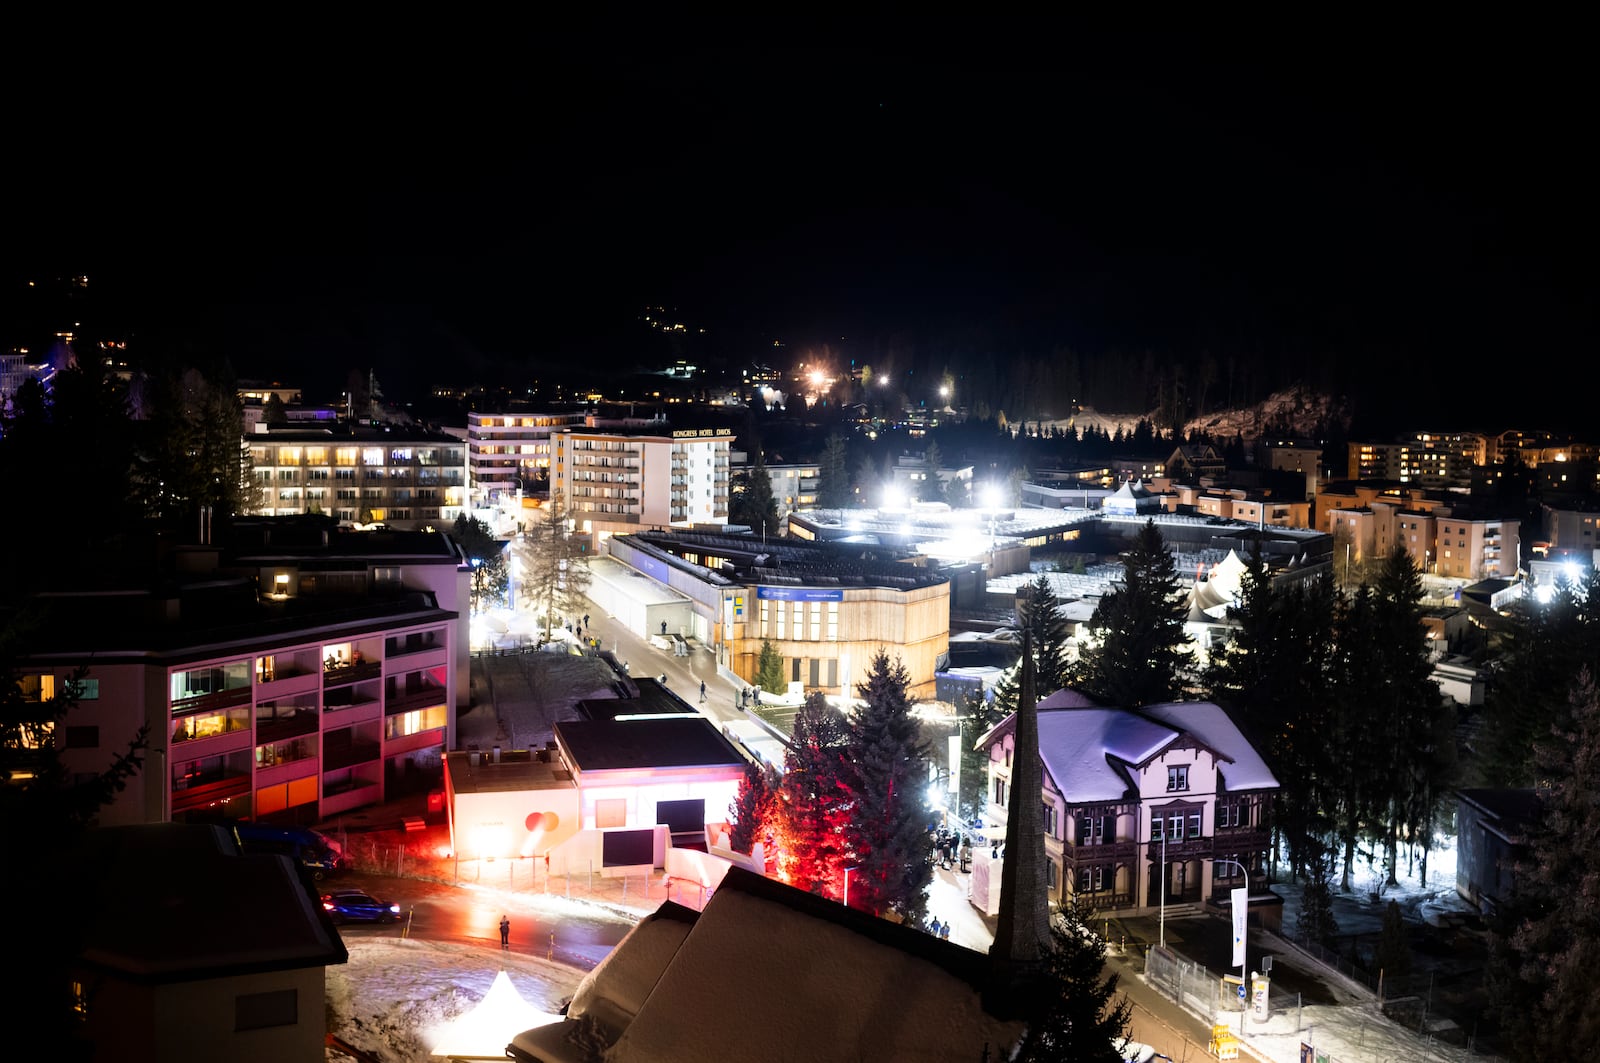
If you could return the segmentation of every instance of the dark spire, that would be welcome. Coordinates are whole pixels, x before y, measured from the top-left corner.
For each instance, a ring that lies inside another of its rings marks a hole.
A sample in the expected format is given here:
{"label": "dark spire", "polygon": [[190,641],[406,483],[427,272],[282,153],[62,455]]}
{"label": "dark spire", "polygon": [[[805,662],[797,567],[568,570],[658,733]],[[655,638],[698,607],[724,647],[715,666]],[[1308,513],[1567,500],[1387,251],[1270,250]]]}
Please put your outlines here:
{"label": "dark spire", "polygon": [[993,973],[990,1004],[1011,1011],[1027,1008],[1051,939],[1043,873],[1046,859],[1043,846],[1042,777],[1036,705],[1035,669],[1029,624],[1024,616],[1021,671],[1015,720],[1010,796],[997,930],[990,953]]}

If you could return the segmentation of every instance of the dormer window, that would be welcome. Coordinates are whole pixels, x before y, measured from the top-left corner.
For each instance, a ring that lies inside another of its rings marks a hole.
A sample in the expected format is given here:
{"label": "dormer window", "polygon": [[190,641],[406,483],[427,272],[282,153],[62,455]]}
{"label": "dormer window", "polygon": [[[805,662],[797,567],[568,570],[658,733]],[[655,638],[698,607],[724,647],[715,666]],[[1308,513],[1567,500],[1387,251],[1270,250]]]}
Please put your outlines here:
{"label": "dormer window", "polygon": [[1169,766],[1168,771],[1167,789],[1169,792],[1176,791],[1187,791],[1189,787],[1189,765]]}

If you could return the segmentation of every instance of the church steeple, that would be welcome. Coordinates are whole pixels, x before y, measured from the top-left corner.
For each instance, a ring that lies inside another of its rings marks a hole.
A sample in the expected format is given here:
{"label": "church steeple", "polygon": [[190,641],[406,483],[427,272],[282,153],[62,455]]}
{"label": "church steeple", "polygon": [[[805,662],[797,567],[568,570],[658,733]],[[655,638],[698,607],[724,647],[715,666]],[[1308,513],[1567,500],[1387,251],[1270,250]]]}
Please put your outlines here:
{"label": "church steeple", "polygon": [[[1050,942],[1047,896],[1043,875],[1045,866],[1042,803],[1042,766],[1039,749],[1035,665],[1027,616],[1023,616],[1022,661],[1015,720],[1005,856],[1001,877],[1001,895],[996,934],[990,952],[993,975],[989,994],[991,1004],[1013,1010],[1026,1007]],[[1032,609],[1031,594],[1023,609]]]}

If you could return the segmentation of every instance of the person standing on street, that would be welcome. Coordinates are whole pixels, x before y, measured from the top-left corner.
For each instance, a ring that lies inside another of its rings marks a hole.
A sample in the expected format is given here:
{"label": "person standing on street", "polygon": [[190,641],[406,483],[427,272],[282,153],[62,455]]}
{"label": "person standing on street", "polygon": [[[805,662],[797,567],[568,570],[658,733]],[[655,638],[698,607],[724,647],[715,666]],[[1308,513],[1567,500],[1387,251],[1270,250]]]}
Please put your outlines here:
{"label": "person standing on street", "polygon": [[501,949],[509,951],[509,935],[510,925],[508,916],[503,914],[499,924],[501,943]]}
{"label": "person standing on street", "polygon": [[700,686],[700,702],[705,704],[706,698],[706,686],[704,681],[701,681]]}

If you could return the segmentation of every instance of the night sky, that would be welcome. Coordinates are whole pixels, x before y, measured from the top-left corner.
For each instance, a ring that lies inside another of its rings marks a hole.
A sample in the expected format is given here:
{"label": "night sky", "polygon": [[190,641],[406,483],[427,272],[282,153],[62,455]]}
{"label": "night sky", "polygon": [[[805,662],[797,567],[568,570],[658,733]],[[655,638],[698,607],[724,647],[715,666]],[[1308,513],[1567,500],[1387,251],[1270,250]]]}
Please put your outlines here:
{"label": "night sky", "polygon": [[220,54],[109,75],[84,73],[27,108],[15,138],[61,151],[27,174],[31,210],[13,227],[13,262],[99,274],[153,320],[203,323],[244,375],[306,375],[308,388],[338,387],[347,368],[374,364],[395,390],[510,367],[529,372],[619,358],[640,307],[660,303],[716,339],[707,349],[734,362],[755,359],[778,338],[796,352],[818,343],[868,363],[895,346],[935,362],[948,346],[1036,356],[1054,349],[1148,351],[1173,360],[1232,350],[1293,361],[1339,360],[1380,390],[1439,380],[1415,419],[1425,427],[1506,427],[1518,417],[1579,428],[1595,382],[1595,167],[1580,34],[1284,28],[1280,34],[1089,35],[1066,23],[792,25],[732,38],[720,25],[483,37],[468,48],[303,46],[291,63]]}

